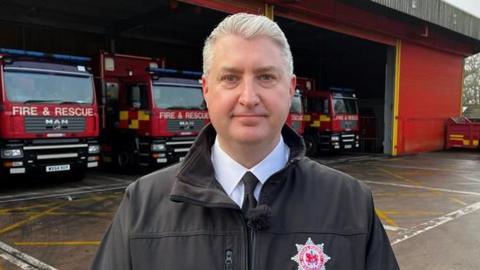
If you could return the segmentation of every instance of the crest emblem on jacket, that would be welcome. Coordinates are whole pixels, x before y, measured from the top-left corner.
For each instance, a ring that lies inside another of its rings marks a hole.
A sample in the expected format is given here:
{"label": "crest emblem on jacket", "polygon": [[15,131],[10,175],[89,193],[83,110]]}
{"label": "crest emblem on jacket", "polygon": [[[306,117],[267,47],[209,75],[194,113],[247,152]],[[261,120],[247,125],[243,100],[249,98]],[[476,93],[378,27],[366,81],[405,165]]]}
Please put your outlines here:
{"label": "crest emblem on jacket", "polygon": [[310,237],[309,237],[305,245],[296,244],[297,250],[298,253],[290,259],[298,263],[298,270],[326,270],[326,263],[331,259],[324,251],[324,244],[316,244],[312,241]]}

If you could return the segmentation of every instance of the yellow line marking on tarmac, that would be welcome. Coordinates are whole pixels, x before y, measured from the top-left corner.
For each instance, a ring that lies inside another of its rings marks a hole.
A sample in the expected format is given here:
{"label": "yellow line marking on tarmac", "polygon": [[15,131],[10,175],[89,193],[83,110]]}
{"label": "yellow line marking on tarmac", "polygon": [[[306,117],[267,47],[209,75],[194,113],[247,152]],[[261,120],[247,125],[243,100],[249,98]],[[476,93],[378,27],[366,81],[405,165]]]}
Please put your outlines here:
{"label": "yellow line marking on tarmac", "polygon": [[53,270],[57,270],[57,269],[33,257],[14,248],[10,246],[5,243],[0,241],[0,249],[4,250],[6,253],[0,255],[4,259],[13,264],[23,269],[32,269]]}
{"label": "yellow line marking on tarmac", "polygon": [[[420,182],[394,173],[388,170],[380,168],[377,167],[377,169],[396,178],[404,181],[414,185],[414,186],[421,187],[423,186]],[[434,190],[429,191],[433,194],[437,196],[441,196],[442,194],[442,192]]]}
{"label": "yellow line marking on tarmac", "polygon": [[442,212],[434,211],[422,211],[410,210],[404,211],[388,210],[384,210],[383,212],[388,215],[405,216],[411,216],[415,217],[424,216],[437,216],[445,213]]}
{"label": "yellow line marking on tarmac", "polygon": [[16,211],[28,210],[36,208],[42,208],[49,207],[53,205],[57,204],[57,202],[52,202],[54,203],[36,204],[28,206],[22,206],[18,207],[6,208],[0,209],[0,214]]}
{"label": "yellow line marking on tarmac", "polygon": [[468,204],[459,199],[453,197],[449,197],[450,200],[454,202],[464,206],[468,205]]}
{"label": "yellow line marking on tarmac", "polygon": [[[35,214],[39,212],[37,211],[26,211],[24,210],[29,210],[37,208],[46,208],[56,204],[58,204],[58,202],[52,202],[54,203],[40,204],[36,204],[29,206],[16,207],[0,209],[0,215],[4,215],[14,213],[26,213]],[[92,197],[75,200],[69,201],[70,202],[82,202],[95,201],[97,202],[109,199],[118,198],[118,196],[112,195],[106,195],[104,196],[94,196]]]}
{"label": "yellow line marking on tarmac", "polygon": [[421,186],[421,183],[419,182],[405,177],[394,173],[388,170],[380,168],[377,167],[376,169],[384,173],[394,177],[398,179],[414,185],[417,186]]}
{"label": "yellow line marking on tarmac", "polygon": [[[404,169],[404,170],[408,169],[421,170],[434,171],[447,172],[464,174],[466,170],[457,169],[451,168],[453,169],[440,168],[428,167],[424,167],[407,165],[403,165],[387,164],[383,163],[383,161],[388,161],[383,159],[381,165],[380,163],[372,164],[378,167],[387,167],[400,169]],[[480,179],[477,179],[477,181],[480,180]]]}
{"label": "yellow line marking on tarmac", "polygon": [[100,243],[100,241],[62,241],[60,242],[14,242],[14,245],[19,246],[91,246],[93,245],[98,246]]}
{"label": "yellow line marking on tarmac", "polygon": [[80,199],[74,199],[69,202],[84,202],[93,201],[97,202],[102,201],[108,199],[118,198],[120,196],[116,195],[105,195],[101,196],[97,195],[93,195],[95,196],[92,196]]}
{"label": "yellow line marking on tarmac", "polygon": [[21,226],[36,219],[40,218],[64,206],[66,204],[64,203],[60,203],[55,206],[37,214],[29,217],[16,223],[10,225],[0,229],[0,235],[4,234]]}
{"label": "yellow line marking on tarmac", "polygon": [[[38,208],[45,208],[49,207],[58,203],[59,202],[53,202],[51,203],[35,204],[28,206],[23,206],[7,208],[0,208],[0,214],[9,213],[13,211],[20,211],[33,209]],[[117,198],[120,196],[116,195],[105,195],[101,196],[98,195],[94,196],[81,199],[71,201],[75,202],[96,201],[100,201],[112,198]]]}
{"label": "yellow line marking on tarmac", "polygon": [[377,208],[375,208],[375,210],[380,219],[387,223],[387,224],[391,226],[398,227],[398,226],[386,213],[381,210]]}
{"label": "yellow line marking on tarmac", "polygon": [[402,192],[398,191],[400,192],[381,192],[375,193],[374,191],[374,197],[417,197],[415,198],[424,197],[429,197],[436,196],[436,194],[434,194],[431,192],[426,193],[424,192]]}
{"label": "yellow line marking on tarmac", "polygon": [[[94,196],[87,198],[76,200],[66,202],[62,202],[54,204],[46,204],[42,205],[42,207],[55,205],[54,206],[41,212],[30,212],[31,215],[25,219],[22,220],[15,223],[2,228],[0,228],[0,235],[1,235],[16,229],[32,221],[45,216],[49,215],[54,214],[56,210],[67,205],[72,202],[95,201],[99,201],[104,200],[118,196],[106,195],[104,196]],[[36,208],[41,206],[39,205],[34,205],[30,207],[24,207],[25,209],[32,208]],[[79,213],[84,214],[89,211],[76,211]],[[67,214],[74,215],[75,212],[71,212]],[[2,209],[5,210],[11,210],[12,208],[8,209]],[[60,212],[62,213],[66,213],[68,212]]]}
{"label": "yellow line marking on tarmac", "polygon": [[388,186],[397,187],[410,188],[423,190],[432,191],[430,192],[437,191],[443,193],[454,193],[459,194],[476,196],[480,196],[480,192],[465,191],[459,190],[448,189],[423,186],[418,186],[395,183],[385,182],[375,181],[377,180],[359,179],[363,182],[367,184],[371,184]]}
{"label": "yellow line marking on tarmac", "polygon": [[[67,212],[69,211],[66,211],[62,212],[51,212],[44,215],[55,216],[71,215],[74,216],[89,216],[87,215],[96,216],[107,216],[111,215],[116,211],[108,212],[104,212],[84,211],[75,211]],[[30,215],[34,215],[39,214],[44,212],[35,211],[31,211],[29,212],[23,212],[20,214]],[[0,216],[4,215],[8,215],[12,213],[7,213],[5,214],[0,214]]]}
{"label": "yellow line marking on tarmac", "polygon": [[[56,212],[54,211],[68,204],[69,203],[74,202],[93,201],[91,200],[98,201],[105,200],[110,198],[119,197],[117,196],[108,195],[104,196],[93,196],[93,197],[76,200],[66,202],[62,202],[54,204],[38,204],[26,207],[23,207],[23,209],[29,209],[55,205],[53,207],[49,208],[44,211],[40,212],[31,212],[31,215],[25,219],[9,225],[0,229],[0,235],[1,235],[16,229],[32,221],[51,214]],[[15,208],[11,208],[9,209],[3,209],[3,211],[11,210]],[[87,212],[85,211],[81,211],[78,213],[84,214]]]}
{"label": "yellow line marking on tarmac", "polygon": [[436,218],[410,228],[402,233],[399,237],[390,242],[392,246],[416,236],[423,233],[427,231],[435,228],[444,224],[475,212],[476,211],[480,210],[480,202],[475,203],[465,207]]}
{"label": "yellow line marking on tarmac", "polygon": [[97,216],[106,216],[111,215],[115,213],[115,211],[109,212],[103,212],[85,211],[74,211],[70,212],[52,212],[47,215],[75,215],[84,216],[88,215]]}

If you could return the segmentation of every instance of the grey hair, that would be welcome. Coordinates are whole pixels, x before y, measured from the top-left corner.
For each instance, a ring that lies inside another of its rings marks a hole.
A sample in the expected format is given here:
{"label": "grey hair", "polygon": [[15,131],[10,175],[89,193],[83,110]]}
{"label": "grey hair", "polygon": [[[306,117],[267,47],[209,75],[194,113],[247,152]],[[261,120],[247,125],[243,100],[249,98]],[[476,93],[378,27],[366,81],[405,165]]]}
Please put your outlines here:
{"label": "grey hair", "polygon": [[293,75],[293,59],[289,44],[283,32],[278,25],[278,24],[264,16],[244,13],[236,13],[238,14],[229,15],[214,29],[206,40],[203,49],[203,72],[205,76],[209,73],[213,59],[213,47],[215,42],[220,38],[229,35],[237,35],[248,40],[262,36],[270,38],[275,43],[279,46],[286,66],[286,71],[289,76]]}

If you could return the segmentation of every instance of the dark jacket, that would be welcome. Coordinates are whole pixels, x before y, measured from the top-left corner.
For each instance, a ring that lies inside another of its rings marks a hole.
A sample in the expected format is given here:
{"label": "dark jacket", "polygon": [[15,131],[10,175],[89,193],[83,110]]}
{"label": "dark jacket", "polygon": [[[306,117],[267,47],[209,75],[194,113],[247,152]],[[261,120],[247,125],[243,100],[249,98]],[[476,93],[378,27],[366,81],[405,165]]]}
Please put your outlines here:
{"label": "dark jacket", "polygon": [[[287,126],[281,131],[285,142],[290,148],[290,158],[285,168],[271,176],[262,189],[259,200],[260,218],[246,221],[240,209],[228,196],[214,177],[214,171],[210,158],[210,150],[215,137],[215,130],[209,125],[197,139],[183,163],[166,168],[143,177],[129,186],[113,221],[104,238],[93,263],[92,269],[112,270],[133,269],[149,269],[244,270],[301,269],[294,257],[299,254],[308,260],[320,270],[382,270],[399,269],[383,226],[375,214],[371,192],[365,185],[345,174],[324,166],[305,157],[303,140]],[[323,243],[323,262],[304,246],[309,238],[319,249]]]}

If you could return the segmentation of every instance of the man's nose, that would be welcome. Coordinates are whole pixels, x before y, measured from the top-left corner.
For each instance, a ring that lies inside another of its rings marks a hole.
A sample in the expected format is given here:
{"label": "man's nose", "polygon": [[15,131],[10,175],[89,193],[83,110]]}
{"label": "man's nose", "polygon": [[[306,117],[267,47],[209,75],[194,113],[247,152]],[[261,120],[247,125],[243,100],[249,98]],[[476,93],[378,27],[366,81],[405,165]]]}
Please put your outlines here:
{"label": "man's nose", "polygon": [[244,106],[251,107],[253,107],[257,105],[260,101],[260,99],[258,95],[258,87],[255,83],[253,79],[247,78],[243,81],[243,82],[239,99],[239,103]]}

